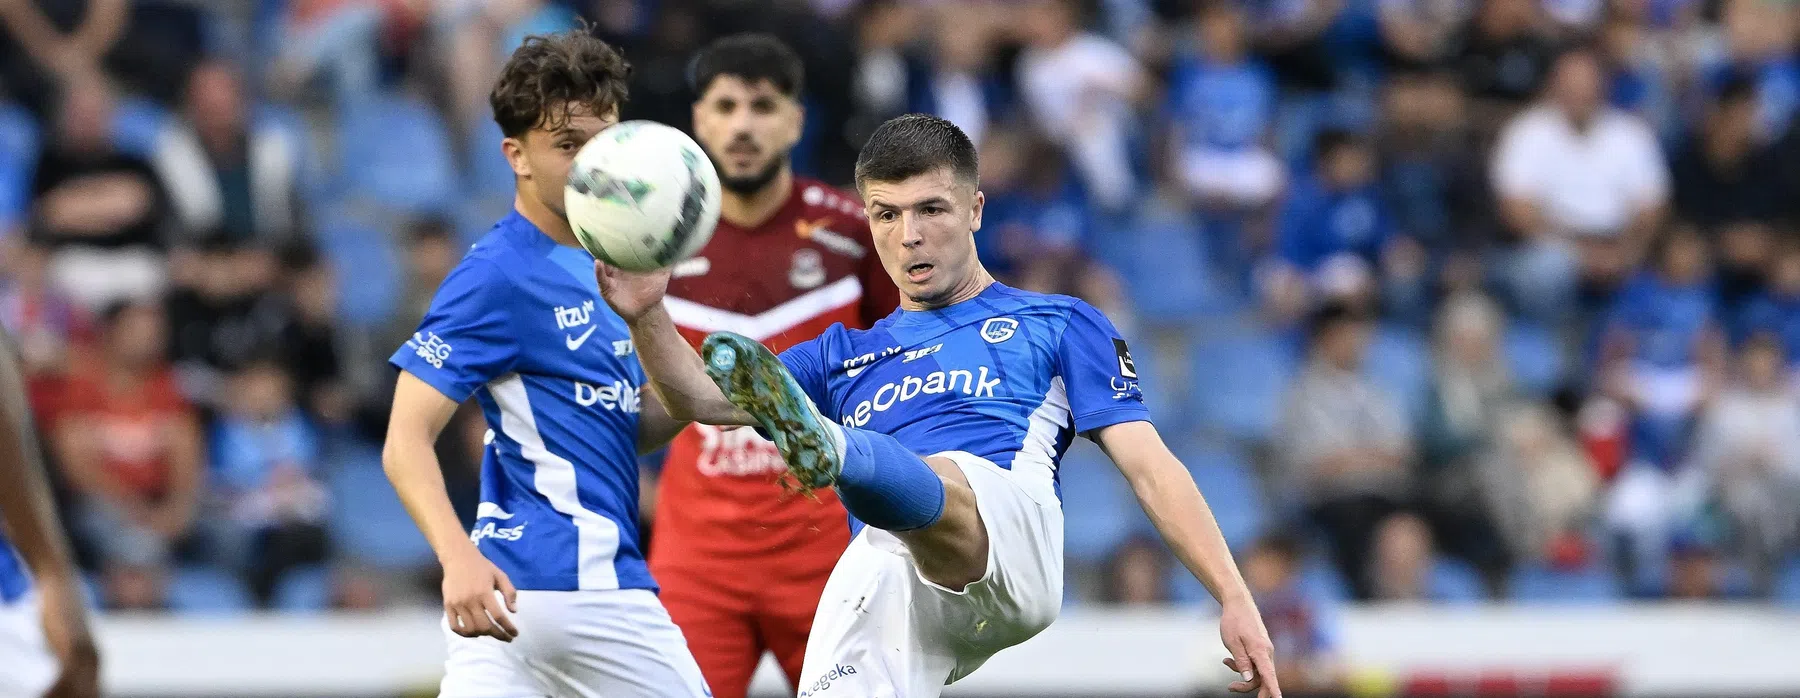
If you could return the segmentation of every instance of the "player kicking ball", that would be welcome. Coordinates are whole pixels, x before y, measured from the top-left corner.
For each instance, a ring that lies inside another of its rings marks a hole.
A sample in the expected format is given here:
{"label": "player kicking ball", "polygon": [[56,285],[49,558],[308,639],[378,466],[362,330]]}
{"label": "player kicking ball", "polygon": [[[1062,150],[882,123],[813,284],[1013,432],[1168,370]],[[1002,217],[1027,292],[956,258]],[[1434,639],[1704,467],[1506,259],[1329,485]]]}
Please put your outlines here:
{"label": "player kicking ball", "polygon": [[[685,423],[672,420],[647,391],[622,321],[600,304],[591,255],[578,246],[565,214],[564,187],[575,153],[597,133],[616,122],[626,92],[627,64],[610,46],[577,31],[528,38],[506,63],[490,101],[516,181],[515,209],[474,246],[441,285],[415,336],[389,359],[400,370],[384,454],[386,473],[442,564],[448,654],[440,695],[446,698],[692,698],[711,695],[681,633],[659,602],[638,541],[638,454],[666,443]],[[475,397],[489,426],[475,530],[465,532],[448,499],[433,444],[462,401]]]}
{"label": "player kicking ball", "polygon": [[1144,508],[1177,555],[1222,604],[1221,632],[1230,668],[1243,676],[1230,689],[1270,698],[1280,696],[1268,634],[1203,497],[1149,421],[1127,346],[1104,315],[1077,299],[1014,290],[995,282],[976,257],[973,236],[983,216],[975,149],[959,128],[937,117],[910,115],[888,121],[873,132],[855,168],[879,256],[902,296],[901,309],[864,332],[837,327],[776,357],[755,341],[725,332],[709,336],[698,355],[682,340],[662,304],[669,273],[631,273],[597,265],[603,295],[630,326],[646,371],[671,414],[708,423],[758,425],[773,438],[794,477],[807,487],[833,487],[852,516],[853,538],[826,585],[809,639],[799,689],[800,697],[932,698],[997,652],[1035,636],[1059,615],[1063,577],[1063,523],[1056,473],[1059,459],[1077,433],[1096,441],[1127,477]]}

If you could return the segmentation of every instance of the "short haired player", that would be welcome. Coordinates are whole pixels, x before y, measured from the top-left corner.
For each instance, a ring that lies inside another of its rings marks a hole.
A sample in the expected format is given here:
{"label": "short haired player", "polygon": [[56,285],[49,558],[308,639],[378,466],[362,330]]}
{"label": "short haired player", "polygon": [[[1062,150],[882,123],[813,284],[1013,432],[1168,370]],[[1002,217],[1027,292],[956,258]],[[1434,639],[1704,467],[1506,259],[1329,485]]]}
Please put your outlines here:
{"label": "short haired player", "polygon": [[[710,331],[731,330],[779,350],[816,336],[834,323],[864,329],[896,308],[898,295],[875,253],[860,203],[854,196],[793,173],[788,154],[802,135],[803,66],[794,51],[769,35],[745,34],[719,39],[702,50],[694,60],[693,132],[719,172],[723,191],[720,221],[703,254],[676,265],[665,304],[677,328],[696,347]],[[834,563],[849,542],[845,511],[829,491],[814,499],[783,492],[776,480],[786,469],[775,446],[752,431],[695,424],[672,443],[662,476],[650,568],[662,587],[661,599],[682,631],[717,698],[744,698],[763,653],[772,651],[791,681],[797,681],[817,603]]]}
{"label": "short haired player", "polygon": [[[527,38],[506,63],[490,100],[516,180],[514,210],[473,246],[444,281],[413,338],[389,359],[400,371],[383,457],[388,476],[443,565],[448,655],[440,695],[446,698],[697,697],[709,695],[684,639],[658,600],[640,548],[637,526],[638,454],[666,443],[684,424],[671,419],[647,390],[625,326],[600,300],[592,271],[595,261],[575,242],[563,208],[564,181],[577,150],[599,131],[615,122],[626,92],[627,64],[611,47],[581,31]],[[473,396],[489,425],[475,529],[465,532],[448,499],[432,445],[461,402]]]}
{"label": "short haired player", "polygon": [[1221,632],[1230,667],[1243,675],[1232,690],[1279,696],[1270,639],[1214,520],[1188,473],[1150,424],[1127,347],[1107,318],[1079,299],[1014,290],[994,282],[976,257],[973,236],[983,214],[973,145],[959,129],[937,117],[907,114],[878,127],[858,158],[856,177],[882,262],[902,293],[902,308],[866,332],[836,327],[775,357],[759,344],[729,333],[714,333],[696,356],[660,308],[667,274],[631,274],[599,265],[603,294],[630,326],[646,369],[672,413],[706,422],[755,424],[771,434],[797,481],[815,487],[833,486],[860,529],[832,573],[815,619],[801,677],[800,696],[935,696],[999,651],[1033,637],[1057,617],[1063,592],[1062,519],[1056,473],[1059,458],[1077,433],[1096,441],[1127,477],[1145,509],[1178,557],[1222,603]]}
{"label": "short haired player", "polygon": [[67,549],[65,532],[57,517],[48,478],[38,454],[22,376],[7,336],[0,332],[0,696],[67,698],[96,698],[99,694],[97,652],[89,630],[79,574]]}

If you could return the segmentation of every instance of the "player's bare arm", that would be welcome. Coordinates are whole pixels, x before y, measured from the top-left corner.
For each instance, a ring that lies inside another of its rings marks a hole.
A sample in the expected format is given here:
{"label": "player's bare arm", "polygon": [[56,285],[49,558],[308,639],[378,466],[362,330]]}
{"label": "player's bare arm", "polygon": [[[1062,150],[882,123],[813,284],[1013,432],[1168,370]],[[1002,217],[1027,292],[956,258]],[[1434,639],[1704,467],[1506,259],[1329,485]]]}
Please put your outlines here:
{"label": "player's bare arm", "polygon": [[1172,454],[1150,422],[1132,421],[1101,428],[1093,436],[1130,484],[1141,505],[1179,560],[1203,583],[1222,607],[1220,635],[1231,656],[1225,663],[1244,678],[1230,687],[1234,692],[1255,693],[1261,698],[1278,698],[1280,693],[1269,635],[1213,515],[1185,466]]}
{"label": "player's bare arm", "polygon": [[[518,634],[507,612],[516,612],[517,591],[504,572],[484,557],[465,532],[449,498],[433,445],[459,406],[410,372],[401,371],[398,378],[383,456],[384,469],[404,505],[434,551],[444,571],[443,592],[445,610],[452,630],[465,637],[490,636],[509,642]],[[504,606],[494,597],[497,590],[505,596]]]}
{"label": "player's bare arm", "polygon": [[692,422],[688,420],[677,419],[670,414],[652,389],[641,394],[642,407],[638,427],[638,451],[640,455],[649,454],[665,446]]}
{"label": "player's bare arm", "polygon": [[707,375],[700,357],[679,333],[662,304],[670,277],[670,271],[630,272],[596,262],[595,273],[602,295],[615,312],[628,324],[635,347],[661,408],[675,420],[716,425],[756,425],[754,418],[730,403]]}
{"label": "player's bare arm", "polygon": [[97,651],[88,626],[86,610],[76,569],[55,511],[52,493],[40,459],[24,396],[22,377],[5,336],[0,334],[0,520],[39,589],[46,638],[62,664],[62,675],[47,695],[58,698],[87,698],[99,695]]}

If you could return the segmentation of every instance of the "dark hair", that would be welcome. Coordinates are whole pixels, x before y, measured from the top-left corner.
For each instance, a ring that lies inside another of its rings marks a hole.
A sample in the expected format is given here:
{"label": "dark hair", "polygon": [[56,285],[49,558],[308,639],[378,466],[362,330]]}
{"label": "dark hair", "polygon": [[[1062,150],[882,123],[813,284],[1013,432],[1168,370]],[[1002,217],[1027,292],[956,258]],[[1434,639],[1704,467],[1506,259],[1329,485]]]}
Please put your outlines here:
{"label": "dark hair", "polygon": [[1336,128],[1327,128],[1318,133],[1313,140],[1312,153],[1315,163],[1322,163],[1340,150],[1356,147],[1363,147],[1367,145],[1367,141],[1358,133],[1346,129]]}
{"label": "dark hair", "polygon": [[1305,555],[1305,546],[1299,537],[1288,531],[1275,531],[1258,538],[1252,545],[1250,553],[1267,553],[1283,559],[1292,564],[1298,565]]}
{"label": "dark hair", "polygon": [[1364,315],[1350,304],[1340,301],[1329,301],[1316,308],[1309,314],[1306,324],[1309,338],[1316,341],[1325,334],[1342,326],[1360,323],[1365,320]]}
{"label": "dark hair", "polygon": [[691,66],[691,83],[696,99],[703,95],[716,78],[730,75],[751,84],[767,81],[783,94],[791,98],[798,98],[804,87],[804,65],[798,53],[772,35],[760,33],[745,33],[725,37],[711,43],[696,56]]}
{"label": "dark hair", "polygon": [[1740,70],[1733,70],[1728,73],[1720,87],[1716,102],[1719,107],[1727,107],[1736,104],[1753,103],[1760,97],[1757,83],[1753,77]]}
{"label": "dark hair", "polygon": [[888,120],[877,127],[863,147],[855,166],[855,183],[860,192],[868,181],[897,182],[927,173],[941,167],[949,167],[958,181],[978,184],[978,161],[975,146],[962,130],[947,120],[926,114],[907,114]]}
{"label": "dark hair", "polygon": [[583,28],[554,34],[528,36],[507,61],[489,98],[495,121],[507,137],[518,137],[535,127],[558,128],[567,122],[571,109],[585,106],[598,115],[622,107],[627,95],[630,66],[618,51]]}

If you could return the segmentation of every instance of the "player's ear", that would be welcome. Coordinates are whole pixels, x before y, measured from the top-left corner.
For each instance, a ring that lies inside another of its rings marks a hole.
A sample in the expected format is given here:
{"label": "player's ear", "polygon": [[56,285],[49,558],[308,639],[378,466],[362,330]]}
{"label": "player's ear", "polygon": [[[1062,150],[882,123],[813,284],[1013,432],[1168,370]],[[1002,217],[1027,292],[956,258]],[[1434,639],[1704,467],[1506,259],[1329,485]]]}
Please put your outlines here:
{"label": "player's ear", "polygon": [[982,217],[984,209],[985,199],[985,195],[980,190],[976,190],[972,198],[971,219],[970,227],[972,232],[980,230],[982,223]]}
{"label": "player's ear", "polygon": [[791,147],[799,142],[803,134],[806,112],[804,105],[797,96],[789,99],[795,114],[794,118],[790,120],[789,127],[790,133],[786,134],[787,140]]}
{"label": "player's ear", "polygon": [[501,146],[502,151],[516,177],[527,178],[531,176],[530,166],[525,156],[525,151],[522,138],[509,137],[502,139]]}

